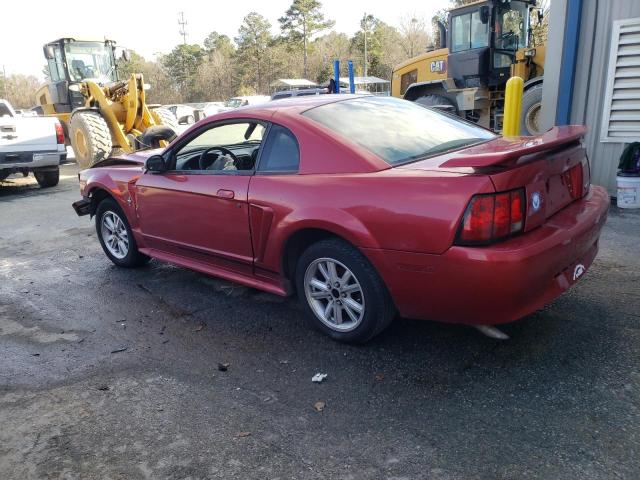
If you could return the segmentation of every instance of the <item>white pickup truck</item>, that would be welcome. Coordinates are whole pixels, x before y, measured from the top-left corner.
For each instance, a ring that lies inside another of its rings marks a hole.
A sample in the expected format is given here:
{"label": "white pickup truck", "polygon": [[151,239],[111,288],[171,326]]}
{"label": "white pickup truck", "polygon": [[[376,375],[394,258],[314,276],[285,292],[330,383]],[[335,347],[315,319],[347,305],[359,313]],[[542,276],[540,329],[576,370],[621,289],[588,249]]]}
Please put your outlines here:
{"label": "white pickup truck", "polygon": [[66,159],[66,152],[63,128],[58,119],[51,117],[26,117],[18,116],[8,101],[0,99],[0,181],[15,173],[21,173],[26,176],[32,171],[40,187],[51,187],[57,185],[59,180],[59,164]]}

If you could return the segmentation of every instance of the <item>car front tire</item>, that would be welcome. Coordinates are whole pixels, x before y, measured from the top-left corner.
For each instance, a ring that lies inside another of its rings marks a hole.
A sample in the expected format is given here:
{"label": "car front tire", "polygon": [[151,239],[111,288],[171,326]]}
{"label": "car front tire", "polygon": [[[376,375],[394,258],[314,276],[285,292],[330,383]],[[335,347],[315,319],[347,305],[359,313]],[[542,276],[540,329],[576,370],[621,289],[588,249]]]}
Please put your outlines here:
{"label": "car front tire", "polygon": [[101,201],[96,210],[96,230],[98,238],[105,254],[114,264],[121,267],[130,268],[138,267],[147,263],[151,258],[139,252],[137,245],[126,216],[115,200],[108,198]]}
{"label": "car front tire", "polygon": [[372,265],[361,252],[349,244],[339,239],[326,239],[311,245],[299,258],[296,269],[296,286],[298,295],[309,323],[316,328],[338,341],[348,343],[363,343],[369,340],[385,329],[395,317],[395,307],[384,283]]}

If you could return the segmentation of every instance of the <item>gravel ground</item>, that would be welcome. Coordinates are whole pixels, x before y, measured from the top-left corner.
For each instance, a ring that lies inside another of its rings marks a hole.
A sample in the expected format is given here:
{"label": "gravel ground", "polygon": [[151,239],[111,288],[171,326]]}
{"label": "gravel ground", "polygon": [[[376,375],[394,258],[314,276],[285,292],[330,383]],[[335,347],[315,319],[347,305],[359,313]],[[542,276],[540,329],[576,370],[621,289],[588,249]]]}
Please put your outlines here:
{"label": "gravel ground", "polygon": [[[32,178],[10,177],[0,188],[0,479],[206,479],[371,479],[581,479],[640,478],[640,213],[613,208],[603,234],[600,254],[585,278],[568,293],[543,310],[503,328],[512,340],[498,343],[470,328],[397,318],[390,329],[364,347],[340,345],[304,326],[297,303],[154,261],[140,270],[117,269],[105,258],[96,239],[93,222],[76,217],[69,204],[79,198],[74,165],[64,166],[60,186],[41,191]],[[310,382],[317,371],[329,374],[321,385]]]}

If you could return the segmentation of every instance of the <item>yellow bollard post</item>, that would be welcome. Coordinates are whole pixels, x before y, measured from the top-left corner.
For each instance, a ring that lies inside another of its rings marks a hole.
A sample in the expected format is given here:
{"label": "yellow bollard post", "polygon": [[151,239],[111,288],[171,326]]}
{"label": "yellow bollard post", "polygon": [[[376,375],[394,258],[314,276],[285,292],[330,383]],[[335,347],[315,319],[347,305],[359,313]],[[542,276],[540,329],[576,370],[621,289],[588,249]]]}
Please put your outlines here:
{"label": "yellow bollard post", "polygon": [[520,121],[522,106],[523,88],[524,82],[522,78],[517,76],[512,76],[506,84],[503,126],[503,136],[518,136],[520,133]]}

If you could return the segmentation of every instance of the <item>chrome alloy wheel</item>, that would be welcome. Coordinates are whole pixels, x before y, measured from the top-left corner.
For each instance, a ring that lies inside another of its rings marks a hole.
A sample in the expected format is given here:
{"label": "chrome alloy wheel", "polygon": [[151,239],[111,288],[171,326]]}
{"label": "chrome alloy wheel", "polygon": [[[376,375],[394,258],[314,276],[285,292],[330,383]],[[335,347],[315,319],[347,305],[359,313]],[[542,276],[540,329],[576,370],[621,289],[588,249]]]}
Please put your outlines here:
{"label": "chrome alloy wheel", "polygon": [[101,221],[101,232],[102,238],[107,249],[111,255],[120,260],[126,257],[129,251],[129,241],[127,229],[124,223],[117,213],[108,210],[103,215]]}
{"label": "chrome alloy wheel", "polygon": [[329,258],[318,258],[308,265],[305,273],[304,282],[305,294],[307,301],[317,318],[328,327],[335,331],[344,332],[354,330],[361,322],[365,313],[365,300],[362,287],[352,271],[339,261]]}

